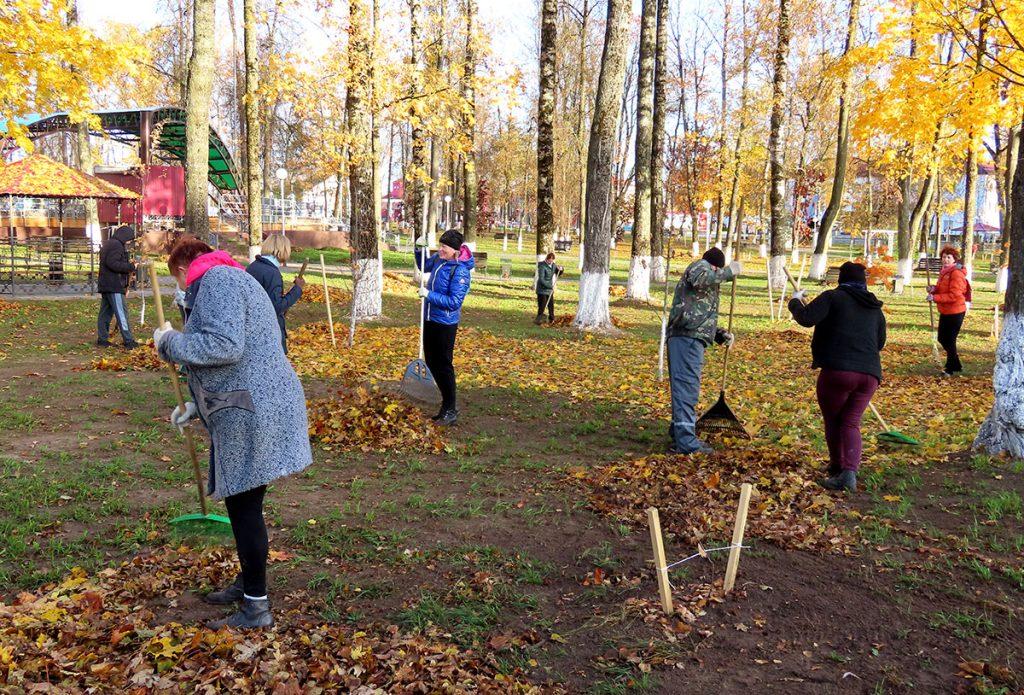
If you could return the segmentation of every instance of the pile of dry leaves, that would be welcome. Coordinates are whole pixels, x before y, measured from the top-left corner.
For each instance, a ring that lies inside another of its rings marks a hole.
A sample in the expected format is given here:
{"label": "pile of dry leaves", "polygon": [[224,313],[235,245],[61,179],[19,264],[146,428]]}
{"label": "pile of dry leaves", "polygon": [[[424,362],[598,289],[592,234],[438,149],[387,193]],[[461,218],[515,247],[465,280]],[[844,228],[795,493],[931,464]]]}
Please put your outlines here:
{"label": "pile of dry leaves", "polygon": [[158,355],[151,339],[141,343],[135,350],[121,350],[114,348],[109,349],[100,357],[94,359],[91,364],[91,369],[101,371],[159,371],[166,368],[166,364]]}
{"label": "pile of dry leaves", "polygon": [[360,387],[350,391],[339,390],[334,398],[310,400],[307,405],[310,436],[329,446],[366,451],[415,450],[438,453],[444,449],[444,443],[437,429],[421,410],[402,398],[374,388]]}
{"label": "pile of dry leaves", "polygon": [[278,614],[276,628],[258,632],[211,631],[199,625],[163,624],[147,606],[212,582],[220,583],[235,575],[237,565],[223,549],[197,551],[182,547],[140,556],[92,577],[76,569],[58,585],[19,595],[12,605],[0,604],[0,687],[6,692],[229,692],[251,693],[362,692],[440,692],[535,693],[540,689],[525,682],[518,672],[504,676],[474,653],[430,636],[402,634],[395,626],[372,626],[364,631],[343,625],[314,623],[301,617],[313,613],[302,609]]}
{"label": "pile of dry leaves", "polygon": [[[314,303],[324,303],[324,290],[322,284],[310,280],[304,287],[302,293],[301,301],[306,301]],[[351,302],[351,294],[339,288],[330,286],[328,288],[332,305],[346,305]]]}
{"label": "pile of dry leaves", "polygon": [[748,482],[756,486],[748,514],[747,535],[773,541],[784,547],[848,553],[856,540],[848,531],[832,522],[828,517],[836,510],[836,500],[814,482],[821,476],[818,459],[808,451],[761,446],[748,448],[731,448],[716,454],[683,456],[657,455],[612,464],[596,469],[577,469],[570,476],[583,484],[591,506],[597,511],[637,524],[646,524],[646,508],[658,507],[663,530],[694,547],[711,539],[728,542],[732,532],[741,483]]}
{"label": "pile of dry leaves", "polygon": [[21,307],[19,304],[0,300],[0,313],[11,311],[15,311]]}

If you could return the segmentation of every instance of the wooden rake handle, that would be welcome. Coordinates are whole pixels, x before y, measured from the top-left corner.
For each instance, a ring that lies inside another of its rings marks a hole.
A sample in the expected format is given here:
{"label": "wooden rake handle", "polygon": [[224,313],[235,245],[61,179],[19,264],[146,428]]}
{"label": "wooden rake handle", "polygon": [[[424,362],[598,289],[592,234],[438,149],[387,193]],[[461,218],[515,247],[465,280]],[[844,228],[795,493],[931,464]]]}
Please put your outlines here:
{"label": "wooden rake handle", "polygon": [[[800,288],[798,284],[793,278],[786,267],[783,265],[783,270],[786,277],[793,288],[794,292],[800,291]],[[807,304],[801,298],[801,304]]]}
{"label": "wooden rake handle", "polygon": [[[737,282],[735,275],[731,282],[730,303],[727,332],[732,333]],[[726,390],[727,382],[729,357],[731,346],[727,345],[723,362],[723,369],[721,390],[724,392]]]}

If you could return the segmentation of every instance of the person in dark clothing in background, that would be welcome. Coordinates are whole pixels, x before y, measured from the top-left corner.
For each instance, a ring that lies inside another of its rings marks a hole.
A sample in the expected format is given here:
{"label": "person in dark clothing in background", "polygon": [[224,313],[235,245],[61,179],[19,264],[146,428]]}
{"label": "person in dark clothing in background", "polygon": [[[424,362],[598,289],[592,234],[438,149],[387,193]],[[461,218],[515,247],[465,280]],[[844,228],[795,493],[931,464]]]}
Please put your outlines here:
{"label": "person in dark clothing in background", "polygon": [[830,462],[829,477],[819,483],[828,490],[856,492],[856,475],[860,467],[862,450],[861,419],[879,385],[882,375],[880,353],[886,343],[886,321],[881,309],[882,303],[867,289],[865,266],[847,261],[840,268],[838,288],[824,292],[808,304],[804,304],[805,290],[796,291],[787,306],[797,323],[814,329],[811,345],[813,368],[821,368],[817,381],[817,397],[823,420]]}
{"label": "person in dark clothing in background", "polygon": [[130,328],[125,301],[130,275],[135,272],[136,267],[126,247],[135,240],[135,230],[131,226],[123,225],[116,229],[102,246],[99,253],[99,268],[97,290],[101,296],[101,300],[97,323],[97,338],[96,345],[100,347],[110,347],[109,332],[111,318],[115,319],[122,338],[125,349],[131,350],[138,347]]}
{"label": "person in dark clothing in background", "polygon": [[543,321],[543,317],[546,308],[550,323],[555,321],[555,307],[554,290],[557,279],[564,272],[564,268],[555,264],[555,253],[549,253],[543,262],[537,263],[537,279],[536,283],[537,305],[537,313],[534,323],[540,325]]}
{"label": "person in dark clothing in background", "polygon": [[459,412],[457,406],[456,377],[453,365],[453,354],[457,331],[461,316],[461,307],[470,287],[471,275],[475,263],[471,249],[463,244],[464,236],[456,230],[452,229],[445,232],[440,238],[438,252],[424,260],[420,252],[415,253],[417,267],[431,275],[425,286],[420,289],[420,297],[424,299],[424,323],[423,344],[425,361],[442,395],[441,409],[432,419],[442,425],[449,426],[457,423]]}
{"label": "person in dark clothing in background", "polygon": [[281,334],[282,346],[287,355],[287,336],[285,318],[287,311],[300,299],[305,282],[303,278],[298,276],[293,280],[294,286],[285,294],[283,290],[283,278],[279,268],[290,260],[291,246],[290,241],[282,234],[272,234],[263,240],[262,252],[245,270],[256,279],[267,292],[275,311]]}

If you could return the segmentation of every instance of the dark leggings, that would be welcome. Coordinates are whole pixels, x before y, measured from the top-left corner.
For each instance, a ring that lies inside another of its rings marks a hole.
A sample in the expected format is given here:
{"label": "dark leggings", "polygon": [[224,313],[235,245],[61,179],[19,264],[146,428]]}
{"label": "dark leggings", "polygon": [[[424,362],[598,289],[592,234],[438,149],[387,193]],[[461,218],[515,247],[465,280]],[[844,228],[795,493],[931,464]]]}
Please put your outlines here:
{"label": "dark leggings", "polygon": [[945,351],[947,356],[944,371],[948,373],[958,373],[962,371],[962,366],[957,349],[957,339],[962,327],[966,312],[956,314],[940,315],[938,325],[938,341]]}
{"label": "dark leggings", "polygon": [[553,294],[537,294],[537,316],[542,317],[546,309],[551,322],[555,321],[555,300]]}
{"label": "dark leggings", "polygon": [[458,324],[447,325],[425,320],[424,327],[424,354],[426,363],[442,395],[442,411],[456,407],[456,376],[453,364],[453,354]]}
{"label": "dark leggings", "polygon": [[246,595],[257,598],[266,595],[266,570],[268,550],[268,536],[263,513],[263,501],[267,486],[261,486],[224,499],[236,544],[241,570],[243,590]]}
{"label": "dark leggings", "polygon": [[862,442],[860,428],[862,416],[879,384],[879,380],[873,375],[850,371],[821,369],[817,382],[817,398],[823,419],[826,439],[830,460],[830,472],[834,474],[846,470],[857,472],[861,464]]}

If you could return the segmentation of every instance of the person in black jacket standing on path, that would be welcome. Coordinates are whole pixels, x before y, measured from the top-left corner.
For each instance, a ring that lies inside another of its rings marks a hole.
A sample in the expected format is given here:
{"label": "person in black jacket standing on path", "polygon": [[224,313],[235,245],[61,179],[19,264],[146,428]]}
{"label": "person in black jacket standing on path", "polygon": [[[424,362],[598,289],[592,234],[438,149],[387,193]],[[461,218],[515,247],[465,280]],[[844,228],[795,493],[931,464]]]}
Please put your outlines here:
{"label": "person in black jacket standing on path", "polygon": [[263,287],[269,296],[275,311],[281,334],[282,346],[287,355],[287,337],[285,319],[286,312],[301,298],[305,280],[298,276],[294,279],[294,286],[285,294],[283,288],[283,278],[279,268],[290,260],[291,246],[290,241],[282,234],[272,234],[263,240],[262,249],[263,253],[248,265],[246,272],[253,276]]}
{"label": "person in black jacket standing on path", "polygon": [[111,318],[116,320],[125,348],[130,350],[138,347],[130,329],[125,300],[130,275],[135,272],[136,267],[132,260],[126,246],[135,240],[135,230],[130,226],[124,225],[117,228],[102,246],[99,253],[99,267],[97,291],[102,295],[97,324],[98,335],[96,345],[100,347],[110,347],[109,330]]}
{"label": "person in black jacket standing on path", "polygon": [[862,454],[861,419],[879,385],[882,376],[880,354],[886,342],[886,322],[881,309],[882,303],[867,289],[865,266],[847,261],[840,268],[838,289],[826,291],[805,306],[803,289],[795,293],[787,306],[798,324],[815,328],[811,344],[812,368],[821,368],[817,382],[817,398],[822,414],[830,461],[829,477],[820,484],[827,489],[854,491]]}

